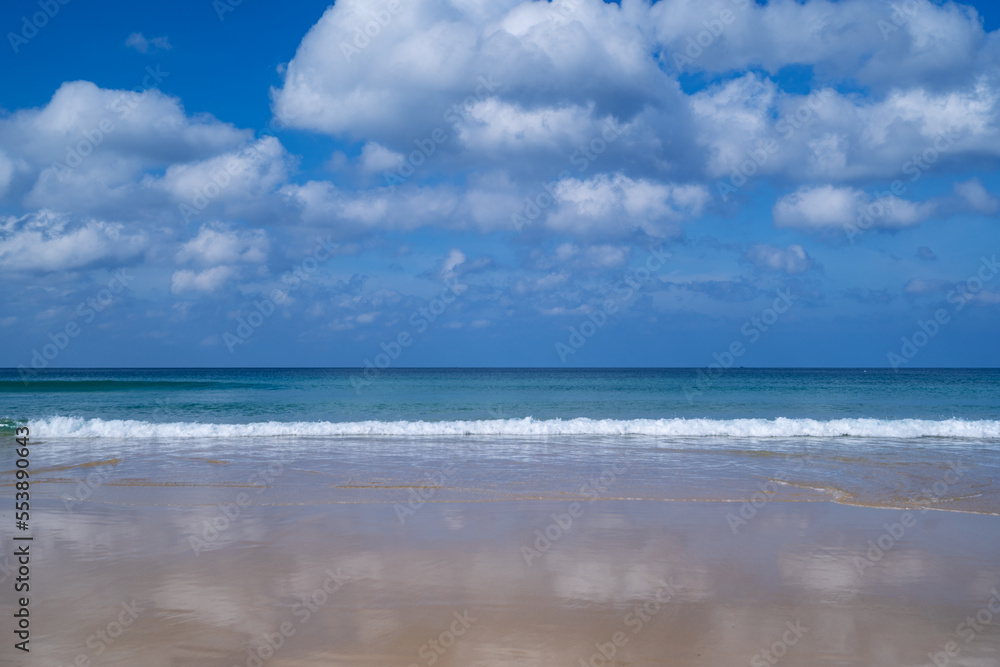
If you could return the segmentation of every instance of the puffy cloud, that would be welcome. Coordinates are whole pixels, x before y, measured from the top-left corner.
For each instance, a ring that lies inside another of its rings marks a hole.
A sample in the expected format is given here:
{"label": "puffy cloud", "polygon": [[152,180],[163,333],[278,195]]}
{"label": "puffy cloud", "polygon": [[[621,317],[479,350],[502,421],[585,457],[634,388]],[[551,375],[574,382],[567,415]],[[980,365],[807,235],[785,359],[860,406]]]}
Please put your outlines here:
{"label": "puffy cloud", "polygon": [[801,245],[794,244],[788,246],[784,249],[766,244],[757,244],[749,248],[745,256],[754,266],[765,271],[782,272],[789,274],[796,274],[804,272],[813,266],[813,262]]}
{"label": "puffy cloud", "polygon": [[645,180],[635,180],[621,174],[601,175],[585,180],[571,178],[559,182],[555,189],[558,206],[545,220],[545,226],[553,231],[576,233],[628,234],[639,231],[654,237],[670,236],[678,222],[701,214],[709,198],[706,187],[695,185],[681,185],[658,183]]}
{"label": "puffy cloud", "polygon": [[[609,119],[621,124],[626,132],[601,159],[601,170],[612,174],[628,164],[631,176],[675,181],[677,175],[725,178],[769,141],[777,148],[753,171],[800,182],[845,182],[859,179],[909,177],[925,163],[908,160],[929,150],[935,159],[970,154],[1000,156],[996,64],[1000,64],[1000,42],[986,35],[973,8],[911,0],[903,11],[891,2],[774,2],[762,5],[746,0],[684,0],[616,5],[595,0],[550,3],[509,0],[486,7],[448,0],[422,0],[406,5],[355,54],[350,47],[371,18],[358,0],[346,0],[329,9],[301,43],[286,71],[284,85],[273,91],[274,112],[298,127],[373,142],[403,156],[436,128],[444,133],[439,169],[486,165],[514,172],[556,168],[573,150],[598,136]],[[690,96],[681,93],[672,59],[694,45],[700,52],[685,69],[741,73]],[[791,64],[814,66],[813,96],[788,93],[756,68],[775,74]],[[873,88],[873,95],[834,92],[837,85],[854,86],[858,81]],[[730,12],[728,24],[718,23],[723,11]],[[704,32],[709,43],[698,48]]]}
{"label": "puffy cloud", "polygon": [[1000,210],[1000,198],[986,190],[979,179],[975,179],[955,184],[954,188],[961,201],[969,210],[986,215],[996,215]]}
{"label": "puffy cloud", "polygon": [[[362,0],[345,0],[330,7],[302,41],[293,60],[288,65],[283,86],[273,93],[275,114],[290,118],[296,126],[338,135],[371,137],[383,143],[393,136],[408,142],[441,122],[448,109],[468,109],[498,91],[522,91],[521,100],[535,98],[531,108],[559,107],[568,100],[587,99],[636,103],[656,97],[642,84],[660,77],[634,18],[625,19],[617,6],[593,1],[576,2],[569,20],[552,20],[550,4],[507,0],[490,3],[461,3],[444,0],[419,0],[406,4],[369,40],[363,39],[363,29],[372,19]],[[556,122],[544,127],[544,119],[526,108],[527,115],[516,121],[508,107],[497,110],[506,122],[535,128],[542,133],[563,130]],[[410,130],[400,138],[401,127]]]}
{"label": "puffy cloud", "polygon": [[812,65],[820,77],[855,78],[863,84],[884,89],[926,82],[929,78],[940,85],[966,79],[982,64],[984,50],[995,55],[996,45],[989,42],[974,8],[950,3],[934,3],[927,0],[908,0],[901,2],[861,0],[756,3],[752,0],[678,0],[655,3],[649,12],[664,65],[672,71],[704,71],[721,73],[760,67],[773,74],[790,65]]}
{"label": "puffy cloud", "polygon": [[938,205],[934,202],[914,202],[891,195],[884,195],[876,199],[855,188],[828,186],[804,187],[779,199],[772,209],[775,226],[796,228],[811,232],[822,232],[834,230],[881,229],[898,229],[915,225],[933,215]]}
{"label": "puffy cloud", "polygon": [[777,227],[794,227],[810,231],[825,230],[833,228],[845,228],[854,223],[857,216],[857,210],[866,197],[862,191],[852,188],[842,188],[828,186],[804,187],[779,199],[773,207],[772,214]]}
{"label": "puffy cloud", "polygon": [[236,203],[257,206],[285,183],[294,161],[274,136],[264,136],[233,151],[219,154],[206,159],[168,166],[163,178],[151,182],[169,194],[186,220],[222,206],[224,211],[240,214],[240,208],[225,207]]}
{"label": "puffy cloud", "polygon": [[143,252],[148,244],[148,237],[142,232],[128,232],[123,224],[94,220],[74,224],[65,216],[44,210],[18,218],[8,217],[0,220],[0,266],[8,270],[67,271],[113,262],[118,263],[131,259]]}
{"label": "puffy cloud", "polygon": [[[101,89],[89,81],[64,82],[44,107],[20,110],[0,120],[0,142],[9,159],[18,164],[18,176],[7,188],[7,199],[16,199],[26,208],[59,210],[108,218],[160,216],[170,203],[158,188],[150,188],[145,179],[150,173],[178,164],[196,162],[232,150],[250,135],[207,115],[187,116],[179,100],[152,88],[142,92]],[[146,83],[151,86],[167,75],[150,67]]]}
{"label": "puffy cloud", "polygon": [[373,173],[380,173],[397,169],[403,164],[404,156],[400,153],[391,150],[375,142],[367,142],[363,147],[360,160],[362,169],[366,172]]}
{"label": "puffy cloud", "polygon": [[242,263],[259,264],[266,261],[269,248],[269,242],[266,231],[260,229],[244,231],[231,229],[217,225],[203,225],[196,236],[182,245],[176,256],[177,262],[192,262],[207,266]]}

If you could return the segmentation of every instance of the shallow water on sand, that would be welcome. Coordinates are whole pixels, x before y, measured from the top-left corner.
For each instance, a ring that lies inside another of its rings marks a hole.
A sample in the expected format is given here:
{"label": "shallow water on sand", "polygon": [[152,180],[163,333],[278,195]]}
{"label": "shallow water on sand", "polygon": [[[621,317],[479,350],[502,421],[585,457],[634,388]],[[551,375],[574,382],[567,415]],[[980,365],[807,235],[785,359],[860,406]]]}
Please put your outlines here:
{"label": "shallow water on sand", "polygon": [[[965,618],[1000,605],[1000,517],[932,512],[905,513],[820,503],[772,503],[734,532],[726,519],[733,504],[601,500],[572,509],[570,500],[428,503],[401,519],[392,503],[364,503],[305,507],[248,506],[223,523],[218,506],[150,506],[141,501],[146,491],[131,489],[137,500],[128,506],[83,504],[70,514],[57,502],[47,502],[36,517],[33,662],[68,665],[80,655],[104,665],[431,665],[484,665],[601,664],[604,653],[624,665],[700,665],[747,664],[767,651],[784,665],[923,665],[954,640],[960,652],[950,664],[995,664],[1000,658],[1000,614],[970,638],[958,628]],[[3,598],[0,614],[9,618],[10,600]],[[885,538],[899,523],[903,533]]]}

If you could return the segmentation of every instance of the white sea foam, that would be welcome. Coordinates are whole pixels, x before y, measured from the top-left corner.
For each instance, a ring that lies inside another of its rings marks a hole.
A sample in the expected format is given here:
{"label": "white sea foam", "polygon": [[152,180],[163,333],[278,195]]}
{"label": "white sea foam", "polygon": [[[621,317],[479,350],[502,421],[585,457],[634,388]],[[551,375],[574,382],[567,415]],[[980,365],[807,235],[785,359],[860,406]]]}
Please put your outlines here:
{"label": "white sea foam", "polygon": [[743,437],[748,438],[843,437],[912,439],[926,437],[976,439],[1000,439],[1000,420],[967,421],[959,419],[937,420],[902,419],[898,420],[858,419],[817,420],[813,419],[644,419],[622,420],[589,418],[538,420],[532,418],[496,420],[457,421],[266,422],[235,424],[186,422],[158,423],[130,420],[109,420],[57,416],[30,422],[32,437],[87,438],[170,439],[220,437],[226,438],[292,436],[464,436],[606,436],[629,435],[673,437]]}

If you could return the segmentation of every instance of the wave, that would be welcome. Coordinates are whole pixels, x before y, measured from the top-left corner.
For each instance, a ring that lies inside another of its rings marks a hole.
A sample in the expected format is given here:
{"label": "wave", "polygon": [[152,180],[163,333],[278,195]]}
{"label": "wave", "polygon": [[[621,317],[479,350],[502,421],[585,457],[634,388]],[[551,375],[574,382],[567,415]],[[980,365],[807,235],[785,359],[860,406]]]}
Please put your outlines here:
{"label": "wave", "polygon": [[532,418],[464,421],[261,422],[241,424],[187,422],[160,423],[132,420],[108,420],[58,416],[29,422],[32,437],[163,439],[304,436],[349,437],[382,436],[619,436],[780,438],[803,437],[835,438],[840,437],[911,439],[930,437],[973,439],[1000,439],[1000,420],[926,420],[912,419],[884,420],[863,418],[826,420],[778,418],[774,419],[639,419],[625,420],[585,418],[538,420]]}

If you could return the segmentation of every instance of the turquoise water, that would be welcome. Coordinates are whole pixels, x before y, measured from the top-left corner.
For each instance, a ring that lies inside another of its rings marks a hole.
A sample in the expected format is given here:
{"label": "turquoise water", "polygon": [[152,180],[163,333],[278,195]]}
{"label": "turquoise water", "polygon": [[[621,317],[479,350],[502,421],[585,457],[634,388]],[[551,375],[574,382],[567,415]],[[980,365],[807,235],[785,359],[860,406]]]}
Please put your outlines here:
{"label": "turquoise water", "polygon": [[742,369],[717,373],[688,369],[617,370],[519,369],[382,370],[368,379],[357,369],[143,369],[135,370],[65,370],[40,372],[24,382],[17,371],[0,370],[0,417],[10,420],[35,420],[63,415],[90,419],[241,424],[270,421],[301,422],[492,420],[531,417],[537,420],[584,418],[621,420],[687,418],[722,420],[783,418],[823,420],[843,419],[1000,420],[1000,371],[996,370],[796,370]]}
{"label": "turquoise water", "polygon": [[[99,502],[126,502],[119,494],[139,484],[145,501],[169,504],[212,503],[227,486],[244,484],[262,466],[282,462],[282,478],[265,497],[272,503],[390,502],[435,471],[453,466],[457,471],[440,494],[449,499],[562,498],[616,462],[630,466],[604,494],[610,498],[741,500],[772,482],[790,499],[1000,513],[1000,379],[998,370],[810,370],[736,369],[714,374],[696,370],[397,369],[364,375],[355,369],[166,369],[162,370],[63,370],[38,373],[26,380],[16,371],[0,371],[0,438],[13,445],[13,426],[27,423],[34,443],[32,466],[41,471],[40,481],[58,497]],[[0,469],[11,471],[13,447],[0,448]],[[100,470],[98,489],[78,485]]]}

